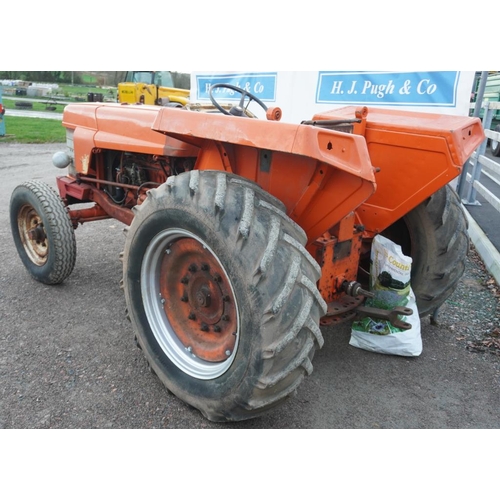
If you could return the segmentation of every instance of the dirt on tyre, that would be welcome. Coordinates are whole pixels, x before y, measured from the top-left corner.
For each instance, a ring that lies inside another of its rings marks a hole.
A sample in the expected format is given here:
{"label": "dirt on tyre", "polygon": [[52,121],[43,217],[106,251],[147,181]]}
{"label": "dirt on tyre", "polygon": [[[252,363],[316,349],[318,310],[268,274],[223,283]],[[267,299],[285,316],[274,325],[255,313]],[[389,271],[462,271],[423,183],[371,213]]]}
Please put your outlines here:
{"label": "dirt on tyre", "polygon": [[28,181],[15,188],[11,196],[10,205],[10,219],[11,229],[15,245],[22,262],[33,278],[43,283],[52,285],[62,283],[72,273],[76,259],[76,243],[73,226],[65,206],[62,200],[52,187],[40,181]]}
{"label": "dirt on tyre", "polygon": [[418,311],[421,317],[434,313],[455,290],[461,277],[465,270],[466,260],[470,245],[467,220],[457,195],[449,186],[445,186],[386,230],[382,234],[401,246],[404,254],[412,257],[411,285],[416,295]]}
{"label": "dirt on tyre", "polygon": [[168,178],[167,183],[149,192],[146,201],[138,208],[128,232],[123,258],[124,288],[128,312],[139,345],[152,369],[168,389],[183,401],[196,408],[211,421],[235,421],[253,418],[278,406],[293,394],[305,376],[311,373],[313,353],[324,344],[318,321],[326,310],[326,305],[316,289],[321,270],[304,247],[306,235],[285,213],[283,205],[256,185],[237,176],[218,171],[193,171]]}

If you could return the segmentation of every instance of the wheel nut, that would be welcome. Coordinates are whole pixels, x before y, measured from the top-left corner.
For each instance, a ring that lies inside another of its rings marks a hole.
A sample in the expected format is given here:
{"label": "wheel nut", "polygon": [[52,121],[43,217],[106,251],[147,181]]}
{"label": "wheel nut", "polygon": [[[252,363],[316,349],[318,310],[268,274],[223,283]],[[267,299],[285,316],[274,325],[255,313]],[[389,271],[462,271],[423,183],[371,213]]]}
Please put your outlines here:
{"label": "wheel nut", "polygon": [[192,312],[188,315],[188,319],[193,320],[197,319],[196,318],[196,315]]}
{"label": "wheel nut", "polygon": [[196,265],[195,264],[191,264],[188,268],[189,271],[193,273],[197,271],[198,269]]}
{"label": "wheel nut", "polygon": [[209,269],[209,265],[205,263],[201,265],[201,270],[204,271],[208,271]]}
{"label": "wheel nut", "polygon": [[181,301],[184,302],[188,302],[188,298],[187,295],[183,295],[181,298]]}
{"label": "wheel nut", "polygon": [[225,302],[229,302],[230,300],[230,299],[229,295],[225,295],[223,298],[224,303]]}
{"label": "wheel nut", "polygon": [[184,284],[188,284],[189,280],[187,277],[183,277],[181,280],[181,283]]}
{"label": "wheel nut", "polygon": [[207,324],[203,323],[201,325],[201,331],[205,332],[209,331],[209,328]]}
{"label": "wheel nut", "polygon": [[218,333],[222,330],[221,329],[219,325],[215,325],[214,328],[214,332]]}
{"label": "wheel nut", "polygon": [[229,316],[227,315],[223,315],[221,319],[224,321],[229,321]]}
{"label": "wheel nut", "polygon": [[220,283],[222,280],[221,276],[217,273],[215,274],[214,275],[214,281]]}

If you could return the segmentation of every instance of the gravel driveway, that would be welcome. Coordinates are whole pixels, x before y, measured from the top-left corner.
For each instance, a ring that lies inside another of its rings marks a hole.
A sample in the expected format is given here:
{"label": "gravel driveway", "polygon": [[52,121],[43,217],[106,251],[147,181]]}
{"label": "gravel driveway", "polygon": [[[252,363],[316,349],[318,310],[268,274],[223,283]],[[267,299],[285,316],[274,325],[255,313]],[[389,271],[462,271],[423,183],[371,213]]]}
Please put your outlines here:
{"label": "gravel driveway", "polygon": [[6,201],[0,209],[0,428],[15,429],[70,428],[240,428],[248,429],[289,428],[345,429],[354,428],[500,428],[500,313],[498,288],[474,252],[470,256],[465,274],[456,293],[442,307],[438,326],[432,326],[427,319],[422,325],[423,354],[411,359],[370,353],[349,346],[350,326],[322,328],[326,343],[314,360],[314,371],[299,388],[296,396],[273,413],[252,421],[223,425],[209,422],[197,411],[185,405],[166,390],[149,370],[140,350],[134,346],[131,324],[124,318],[125,302],[120,288],[121,268],[118,256],[124,244],[123,225],[112,220],[86,224],[76,230],[78,255],[74,273],[60,286],[48,287],[32,280],[23,267],[13,245],[8,218],[8,201],[15,186],[25,180],[36,178],[55,186],[55,176],[61,174],[51,165],[51,155],[65,145],[30,145],[0,144],[0,194]]}

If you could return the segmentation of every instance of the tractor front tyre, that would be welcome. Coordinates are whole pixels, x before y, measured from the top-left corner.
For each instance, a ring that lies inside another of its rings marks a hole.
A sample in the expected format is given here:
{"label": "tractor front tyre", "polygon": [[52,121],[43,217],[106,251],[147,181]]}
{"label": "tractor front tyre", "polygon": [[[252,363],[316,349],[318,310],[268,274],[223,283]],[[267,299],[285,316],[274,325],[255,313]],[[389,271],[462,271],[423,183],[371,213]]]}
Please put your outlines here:
{"label": "tractor front tyre", "polygon": [[285,215],[282,203],[251,182],[225,172],[196,170],[171,177],[161,187],[149,191],[145,202],[135,209],[135,216],[128,232],[123,258],[124,290],[128,313],[136,335],[136,340],[151,368],[170,391],[186,403],[196,408],[211,421],[237,421],[256,417],[278,406],[293,394],[305,376],[311,373],[313,353],[324,344],[318,321],[326,311],[326,305],[315,287],[321,270],[305,249],[305,232]]}
{"label": "tractor front tyre", "polygon": [[52,285],[62,283],[72,273],[76,259],[76,243],[73,226],[63,201],[52,187],[40,181],[28,181],[15,188],[12,194],[10,204],[10,224],[15,246],[24,265],[33,278],[43,283]]}
{"label": "tractor front tyre", "polygon": [[423,317],[434,314],[438,309],[455,290],[461,277],[464,272],[470,244],[467,221],[458,196],[449,186],[445,186],[386,230],[382,234],[401,246],[404,254],[412,257],[411,285],[416,297],[419,315]]}

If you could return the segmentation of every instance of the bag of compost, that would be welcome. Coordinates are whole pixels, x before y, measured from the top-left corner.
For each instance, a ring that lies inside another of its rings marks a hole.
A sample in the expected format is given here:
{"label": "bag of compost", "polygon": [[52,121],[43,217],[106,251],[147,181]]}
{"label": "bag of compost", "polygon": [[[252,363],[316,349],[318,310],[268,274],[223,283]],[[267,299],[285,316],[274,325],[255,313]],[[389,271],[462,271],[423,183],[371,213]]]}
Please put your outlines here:
{"label": "bag of compost", "polygon": [[403,254],[401,247],[383,236],[377,235],[372,242],[370,269],[370,289],[375,297],[367,299],[366,306],[387,310],[391,310],[398,306],[413,309],[413,314],[409,316],[400,316],[401,320],[410,324],[411,328],[406,330],[396,327],[386,320],[367,317],[353,323],[351,331],[350,345],[373,352],[404,356],[419,356],[422,351],[421,326],[415,296],[411,287],[411,270],[412,258]]}

